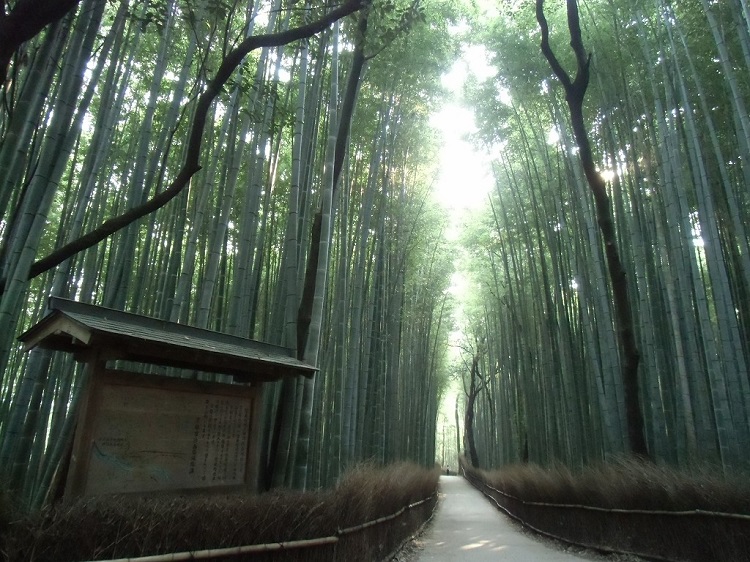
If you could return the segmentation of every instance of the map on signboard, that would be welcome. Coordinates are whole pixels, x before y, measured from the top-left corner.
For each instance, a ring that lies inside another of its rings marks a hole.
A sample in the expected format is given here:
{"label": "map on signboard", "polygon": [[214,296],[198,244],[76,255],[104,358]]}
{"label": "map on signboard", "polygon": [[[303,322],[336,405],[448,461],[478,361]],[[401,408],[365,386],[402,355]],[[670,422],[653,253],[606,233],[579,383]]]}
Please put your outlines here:
{"label": "map on signboard", "polygon": [[212,487],[243,484],[245,480],[253,400],[253,396],[232,396],[144,387],[104,384],[98,402],[98,413],[92,429],[88,476],[85,494],[144,492]]}

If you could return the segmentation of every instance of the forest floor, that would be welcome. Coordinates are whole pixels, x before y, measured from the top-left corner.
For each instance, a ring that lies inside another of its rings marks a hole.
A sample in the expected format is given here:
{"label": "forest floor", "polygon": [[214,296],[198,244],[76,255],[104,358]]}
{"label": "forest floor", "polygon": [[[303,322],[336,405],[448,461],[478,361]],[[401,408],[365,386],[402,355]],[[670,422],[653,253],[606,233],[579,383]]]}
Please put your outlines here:
{"label": "forest floor", "polygon": [[603,560],[623,562],[641,560],[634,557],[605,556],[579,549],[554,541],[547,540],[527,531],[500,512],[477,490],[460,476],[440,476],[440,502],[433,519],[421,535],[410,542],[393,558],[392,562],[424,562],[489,561],[512,560],[516,562],[574,562],[584,560]]}

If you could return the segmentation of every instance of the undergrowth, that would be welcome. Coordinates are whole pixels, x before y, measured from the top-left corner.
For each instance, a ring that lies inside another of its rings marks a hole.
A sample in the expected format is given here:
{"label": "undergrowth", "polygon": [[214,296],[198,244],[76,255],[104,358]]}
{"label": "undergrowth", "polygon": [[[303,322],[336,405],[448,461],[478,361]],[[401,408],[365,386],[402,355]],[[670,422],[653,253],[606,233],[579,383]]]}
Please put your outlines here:
{"label": "undergrowth", "polygon": [[716,467],[704,466],[686,470],[630,458],[617,458],[607,463],[591,466],[575,471],[561,465],[546,468],[532,464],[522,464],[512,465],[499,470],[483,472],[483,479],[490,485],[527,501],[535,501],[568,504],[578,504],[608,508],[631,509],[653,509],[678,511],[699,509],[709,511],[750,514],[750,479],[745,475],[726,475]]}
{"label": "undergrowth", "polygon": [[603,550],[635,554],[653,559],[683,561],[750,560],[750,481],[745,474],[725,475],[719,469],[707,467],[684,470],[634,459],[616,459],[608,463],[573,471],[561,465],[547,468],[531,464],[519,464],[492,471],[475,470],[463,459],[462,464],[467,478],[505,510],[531,528],[562,540]]}
{"label": "undergrowth", "polygon": [[[439,472],[402,463],[379,468],[372,465],[359,465],[342,476],[335,488],[311,492],[283,490],[254,495],[153,496],[149,497],[113,496],[85,499],[73,503],[50,506],[38,513],[6,522],[2,531],[2,549],[5,561],[43,561],[102,560],[319,538],[336,535],[337,531],[395,513],[404,507],[432,495],[436,491]],[[347,560],[354,554],[357,560],[377,560],[395,548],[428,518],[434,505],[434,500],[388,523],[342,537],[337,545],[276,553],[254,556],[252,560]]]}

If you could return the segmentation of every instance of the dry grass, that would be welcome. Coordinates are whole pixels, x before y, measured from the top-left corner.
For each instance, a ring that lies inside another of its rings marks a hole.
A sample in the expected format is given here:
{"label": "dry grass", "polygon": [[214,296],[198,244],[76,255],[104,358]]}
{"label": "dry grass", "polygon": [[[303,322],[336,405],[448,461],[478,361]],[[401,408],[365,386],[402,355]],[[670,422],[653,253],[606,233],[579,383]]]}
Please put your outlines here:
{"label": "dry grass", "polygon": [[[750,560],[750,522],[747,518],[717,516],[712,513],[750,515],[750,479],[743,475],[726,476],[719,470],[709,467],[687,471],[631,459],[620,459],[610,463],[573,472],[560,465],[547,469],[534,465],[517,465],[490,472],[475,470],[462,463],[470,479],[501,506],[533,528],[574,543],[594,546],[606,550],[634,553],[656,559],[689,561]],[[602,508],[607,511],[577,508],[572,506]],[[490,488],[498,489],[511,497],[495,492]],[[543,506],[538,503],[557,504]]]}
{"label": "dry grass", "polygon": [[569,504],[578,504],[617,509],[700,510],[750,514],[750,480],[744,475],[725,476],[719,468],[707,466],[695,468],[689,471],[629,458],[620,458],[608,463],[585,468],[576,473],[561,465],[545,468],[533,464],[515,465],[496,471],[482,473],[482,479],[492,486],[525,500]]}
{"label": "dry grass", "polygon": [[[146,497],[105,497],[50,507],[39,513],[9,522],[4,528],[2,540],[5,561],[53,561],[107,559],[308,539],[335,535],[338,529],[354,526],[395,512],[404,506],[427,497],[436,490],[439,473],[408,464],[399,464],[382,468],[366,465],[356,467],[343,476],[335,489],[312,492],[276,491],[258,495]],[[375,560],[413,532],[432,510],[431,504],[394,521],[341,540],[334,554],[329,547],[277,554],[278,559],[323,560],[344,559],[342,553],[356,549],[361,560]],[[272,560],[273,556],[265,555],[252,560]]]}

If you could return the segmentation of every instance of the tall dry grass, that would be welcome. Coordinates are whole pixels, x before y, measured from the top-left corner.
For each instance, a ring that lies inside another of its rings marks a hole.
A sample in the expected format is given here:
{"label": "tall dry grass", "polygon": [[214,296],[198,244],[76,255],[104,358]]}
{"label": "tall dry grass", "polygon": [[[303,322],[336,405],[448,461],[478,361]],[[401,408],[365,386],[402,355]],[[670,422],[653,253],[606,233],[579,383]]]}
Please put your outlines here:
{"label": "tall dry grass", "polygon": [[727,475],[719,468],[711,466],[701,466],[686,470],[630,458],[616,458],[605,464],[594,465],[575,471],[561,465],[545,468],[532,464],[513,465],[496,471],[484,472],[483,479],[491,485],[528,501],[581,504],[606,508],[633,509],[652,509],[680,511],[696,509],[750,514],[750,477],[742,474]]}
{"label": "tall dry grass", "polygon": [[[13,518],[4,525],[0,547],[5,561],[46,561],[101,560],[221,548],[244,545],[274,543],[333,536],[341,529],[355,526],[396,512],[403,507],[432,495],[437,489],[438,471],[403,463],[379,468],[372,465],[359,465],[347,472],[333,489],[302,493],[284,490],[255,495],[134,497],[130,496],[115,496],[86,499],[69,505],[61,504],[49,507],[36,514]],[[430,514],[435,502],[431,501],[392,521],[341,537],[338,544],[258,556],[251,560],[379,560],[414,532]]]}
{"label": "tall dry grass", "polygon": [[713,466],[684,470],[634,459],[616,459],[611,462],[574,472],[563,466],[544,468],[531,464],[516,465],[493,471],[475,470],[462,461],[467,477],[502,508],[534,529],[571,542],[591,546],[606,551],[619,551],[664,560],[697,561],[750,561],[750,479],[744,474],[727,475]]}

